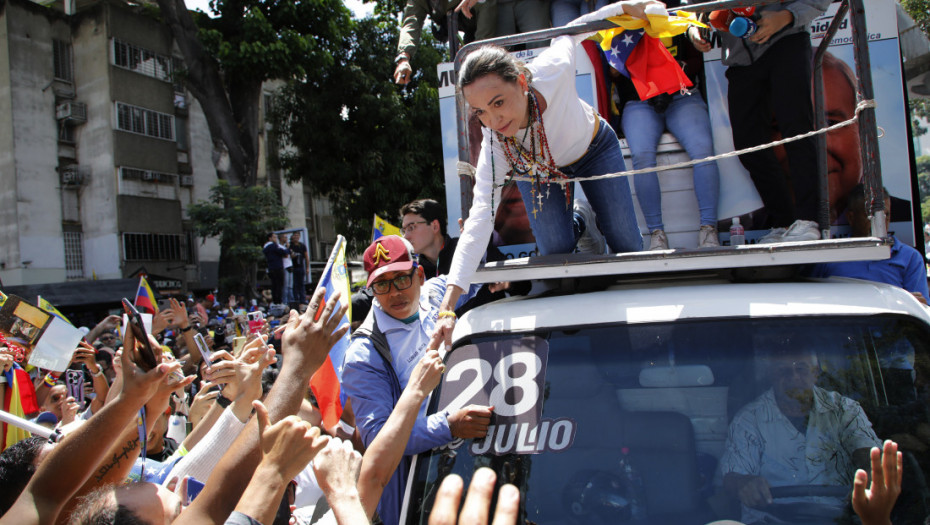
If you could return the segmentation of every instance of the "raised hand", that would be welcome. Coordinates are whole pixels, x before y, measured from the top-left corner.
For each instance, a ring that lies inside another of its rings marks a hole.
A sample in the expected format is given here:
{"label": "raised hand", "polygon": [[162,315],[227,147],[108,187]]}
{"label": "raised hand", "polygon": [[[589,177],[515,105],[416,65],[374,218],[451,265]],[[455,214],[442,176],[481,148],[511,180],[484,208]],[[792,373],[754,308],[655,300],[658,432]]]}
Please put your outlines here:
{"label": "raised hand", "polygon": [[428,396],[438,385],[445,370],[445,366],[442,361],[437,350],[430,349],[426,353],[417,364],[410,376],[406,389],[413,389],[421,400]]}
{"label": "raised hand", "polygon": [[903,457],[896,443],[890,440],[885,440],[882,451],[877,447],[873,447],[870,452],[872,479],[871,485],[867,490],[868,477],[865,471],[860,468],[855,474],[852,504],[855,511],[862,520],[863,525],[891,525],[890,514],[901,491],[903,468]]}
{"label": "raised hand", "polygon": [[334,309],[341,297],[338,292],[327,301],[321,312],[317,314],[324,299],[325,289],[319,287],[315,292],[306,311],[300,315],[295,311],[291,310],[282,338],[282,350],[285,360],[285,366],[292,362],[299,364],[312,374],[323,364],[332,346],[348,331],[348,324],[340,328],[339,324],[347,309],[347,304],[340,304],[339,309]]}
{"label": "raised hand", "polygon": [[284,479],[291,479],[301,472],[314,457],[328,445],[329,437],[321,435],[320,428],[315,427],[295,416],[289,416],[271,425],[267,408],[259,401],[253,401],[253,407],[256,413],[263,457],[262,462],[275,467]]}
{"label": "raised hand", "polygon": [[[446,476],[441,485],[428,521],[429,525],[455,525],[459,523],[473,525],[485,525],[489,522],[491,501],[496,478],[495,472],[483,466],[474,473],[461,513],[457,512],[463,489],[463,481],[458,475],[452,474]],[[516,523],[519,509],[520,492],[514,485],[506,484],[499,489],[497,506],[493,518],[492,525],[507,525]]]}

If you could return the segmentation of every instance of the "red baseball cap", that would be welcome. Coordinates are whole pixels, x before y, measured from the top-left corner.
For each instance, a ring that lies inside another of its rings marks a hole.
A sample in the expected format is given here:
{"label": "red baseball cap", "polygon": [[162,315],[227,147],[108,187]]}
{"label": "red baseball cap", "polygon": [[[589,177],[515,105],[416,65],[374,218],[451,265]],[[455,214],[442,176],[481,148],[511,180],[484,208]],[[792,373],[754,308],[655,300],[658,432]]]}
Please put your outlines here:
{"label": "red baseball cap", "polygon": [[405,239],[396,235],[381,236],[369,246],[364,253],[364,267],[369,276],[366,284],[370,286],[375,279],[387,272],[402,271],[408,271],[417,265],[417,258],[414,253],[412,245]]}

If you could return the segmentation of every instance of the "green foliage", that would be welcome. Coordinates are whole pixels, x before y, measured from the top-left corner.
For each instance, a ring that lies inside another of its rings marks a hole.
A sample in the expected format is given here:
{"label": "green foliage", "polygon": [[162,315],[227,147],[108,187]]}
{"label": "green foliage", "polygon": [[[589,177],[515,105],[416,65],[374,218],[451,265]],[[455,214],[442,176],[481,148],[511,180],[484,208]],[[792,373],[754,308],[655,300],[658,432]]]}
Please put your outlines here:
{"label": "green foliage", "polygon": [[901,0],[900,3],[926,35],[930,36],[930,0]]}
{"label": "green foliage", "polygon": [[915,99],[917,98],[908,100],[910,111],[912,133],[914,137],[920,136],[926,133],[929,130],[921,124],[921,118],[925,121],[930,120],[930,100],[926,99]]}
{"label": "green foliage", "polygon": [[930,155],[916,157],[918,187],[921,200],[921,213],[924,225],[930,223]]}
{"label": "green foliage", "polygon": [[268,232],[287,227],[286,208],[281,205],[273,189],[262,186],[243,187],[230,185],[227,181],[220,180],[211,190],[210,199],[189,205],[188,213],[197,235],[204,238],[210,237],[217,238],[222,246],[226,272],[221,275],[221,289],[236,289],[242,291],[254,287],[244,285],[254,281],[254,265],[264,260],[261,248],[266,241]]}
{"label": "green foliage", "polygon": [[294,148],[281,156],[280,162],[290,180],[302,179],[313,191],[326,195],[332,202],[338,231],[348,239],[350,250],[362,250],[370,242],[373,213],[395,221],[401,205],[414,199],[428,197],[444,202],[443,163],[439,117],[436,65],[447,56],[426,29],[413,65],[415,72],[413,81],[404,89],[391,82],[398,36],[397,19],[383,13],[374,17],[354,21],[339,51],[333,54],[334,66],[318,70],[303,81],[291,83],[276,101],[275,127]]}
{"label": "green foliage", "polygon": [[300,78],[321,68],[331,67],[333,63],[332,55],[349,30],[351,13],[343,4],[342,0],[318,0],[299,2],[292,0],[273,2],[250,0],[220,0],[210,3],[216,19],[200,14],[196,20],[200,32],[199,37],[208,53],[216,59],[229,84],[235,79],[247,79],[251,82],[272,79]]}

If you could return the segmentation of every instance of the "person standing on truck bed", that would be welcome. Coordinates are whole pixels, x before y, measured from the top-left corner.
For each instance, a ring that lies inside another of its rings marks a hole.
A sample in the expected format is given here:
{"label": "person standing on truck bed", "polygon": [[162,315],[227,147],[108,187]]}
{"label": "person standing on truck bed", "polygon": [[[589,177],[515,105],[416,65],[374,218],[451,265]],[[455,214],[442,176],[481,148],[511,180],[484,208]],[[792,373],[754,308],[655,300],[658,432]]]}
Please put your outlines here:
{"label": "person standing on truck bed", "polygon": [[[362,325],[354,332],[352,342],[346,354],[341,386],[352,404],[356,419],[356,426],[366,447],[370,445],[390,416],[410,378],[412,372],[427,350],[438,348],[439,340],[432,335],[438,317],[455,314],[450,311],[440,311],[439,304],[445,285],[445,277],[440,277],[427,281],[409,242],[398,236],[383,236],[373,242],[364,252],[364,268],[369,273],[368,284],[375,297],[371,310]],[[404,451],[404,458],[385,487],[378,508],[378,514],[386,525],[398,524],[411,456],[446,444],[457,438],[480,438],[486,435],[493,407],[470,405],[452,413],[444,412],[428,415],[423,403]],[[478,287],[474,286],[462,298],[463,302],[472,296]]]}
{"label": "person standing on truck bed", "polygon": [[[813,109],[811,91],[811,44],[808,29],[812,20],[822,14],[830,4],[830,0],[797,0],[757,7],[756,11],[758,30],[746,39],[722,31],[718,33],[723,47],[722,61],[727,67],[729,115],[734,146],[738,150],[771,142],[771,124],[773,116],[783,137],[793,137],[813,130]],[[739,156],[740,161],[747,170],[770,216],[771,232],[759,240],[763,243],[814,240],[821,238],[817,219],[818,191],[816,142],[813,137],[785,144],[790,170],[790,185],[771,148]],[[700,49],[708,49],[707,42],[697,38],[695,45]]]}
{"label": "person standing on truck bed", "polygon": [[[624,164],[618,139],[610,126],[579,98],[575,86],[575,48],[588,34],[558,36],[531,64],[525,66],[500,47],[486,46],[476,49],[465,60],[458,75],[458,86],[474,114],[481,121],[483,138],[475,175],[474,200],[451,267],[442,309],[450,311],[471,280],[491,236],[494,211],[500,202],[502,188],[509,180],[508,172],[533,178],[533,182],[516,181],[524,201],[540,255],[569,253],[577,247],[598,246],[592,251],[603,253],[603,236],[613,252],[641,251],[642,241],[635,215],[629,183],[624,177],[581,182],[590,205],[580,200],[573,208],[570,187],[559,185],[558,181],[623,171]],[[626,14],[646,20],[646,12],[665,13],[664,5],[653,0],[630,0],[610,5],[575,20],[574,25]],[[452,318],[444,318],[441,327],[451,338]]]}

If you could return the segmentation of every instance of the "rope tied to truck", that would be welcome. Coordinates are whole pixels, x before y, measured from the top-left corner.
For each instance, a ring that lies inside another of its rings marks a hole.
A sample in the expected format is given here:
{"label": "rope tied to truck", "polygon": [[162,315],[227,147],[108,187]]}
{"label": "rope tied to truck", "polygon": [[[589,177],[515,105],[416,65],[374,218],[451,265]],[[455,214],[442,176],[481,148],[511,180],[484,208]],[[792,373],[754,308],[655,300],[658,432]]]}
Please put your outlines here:
{"label": "rope tied to truck", "polygon": [[[692,167],[698,164],[724,159],[755,152],[822,134],[855,124],[858,120],[861,112],[867,109],[874,109],[877,103],[874,99],[860,101],[856,106],[854,115],[850,118],[827,127],[764,144],[703,158],[668,165],[637,169],[586,177],[580,177],[568,179],[551,180],[546,182],[564,185],[568,183],[631,176],[638,174],[675,170]],[[474,178],[476,169],[469,163],[462,161],[457,161],[458,175]],[[534,182],[533,178],[526,176],[515,175],[507,180]],[[883,136],[884,130],[879,127],[878,139]]]}

